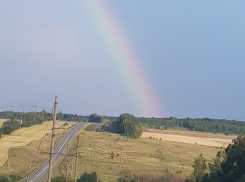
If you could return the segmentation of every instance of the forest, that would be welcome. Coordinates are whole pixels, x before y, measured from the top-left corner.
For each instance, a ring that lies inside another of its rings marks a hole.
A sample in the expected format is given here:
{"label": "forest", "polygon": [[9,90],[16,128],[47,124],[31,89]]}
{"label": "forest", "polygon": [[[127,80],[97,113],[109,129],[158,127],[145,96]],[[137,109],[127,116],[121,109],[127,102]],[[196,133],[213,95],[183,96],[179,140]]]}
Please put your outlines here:
{"label": "forest", "polygon": [[178,129],[183,128],[187,129],[191,131],[209,132],[216,133],[233,134],[237,134],[237,135],[245,132],[245,122],[232,120],[219,119],[201,118],[203,119],[199,118],[194,119],[188,118],[179,119],[175,117],[171,117],[167,118],[138,118],[140,123],[144,126],[146,127],[158,129],[163,129],[174,128]]}

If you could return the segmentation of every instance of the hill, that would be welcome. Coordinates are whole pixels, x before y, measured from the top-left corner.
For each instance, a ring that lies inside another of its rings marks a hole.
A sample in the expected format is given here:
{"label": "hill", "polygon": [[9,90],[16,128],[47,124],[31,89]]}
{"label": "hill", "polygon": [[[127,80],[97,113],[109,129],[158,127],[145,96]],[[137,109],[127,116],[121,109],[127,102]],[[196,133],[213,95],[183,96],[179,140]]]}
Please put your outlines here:
{"label": "hill", "polygon": [[[42,137],[44,136],[42,141],[41,150],[47,152],[50,145],[50,140],[51,136],[50,135],[52,126],[52,122],[43,122],[42,124],[36,125],[31,126],[26,128],[21,128],[13,132],[9,135],[3,136],[0,140],[0,169],[0,174],[3,175],[15,174],[22,175],[26,174],[27,172],[31,170],[30,167],[35,156]],[[75,122],[69,122],[65,127],[62,125],[66,122],[57,122],[57,127],[66,128],[64,131],[64,129],[56,130],[57,135],[56,142],[67,129],[75,124]],[[33,166],[34,168],[41,164],[42,160],[46,159],[48,155],[37,155],[37,159]]]}
{"label": "hill", "polygon": [[[184,178],[192,172],[192,165],[194,158],[198,156],[201,153],[207,158],[209,162],[213,159],[220,148],[218,147],[202,144],[203,145],[188,143],[181,141],[176,141],[145,138],[133,139],[127,139],[117,134],[102,132],[84,131],[80,131],[79,154],[82,156],[78,158],[78,176],[85,172],[99,171],[99,177],[102,181],[116,181],[120,176],[120,171],[125,170],[131,171],[137,175],[144,174],[148,174],[156,176],[159,176],[163,174],[171,174],[177,177]],[[66,160],[70,161],[68,165],[69,178],[73,180],[74,157],[64,157],[63,161],[59,165],[55,167],[54,175],[65,175]],[[214,142],[211,140],[218,140],[220,136],[226,137],[226,135],[221,135],[210,134],[209,136],[210,142]],[[73,155],[75,152],[75,141],[73,141],[73,145],[69,150],[69,154]],[[175,136],[179,135],[180,139],[183,131],[176,131]],[[206,135],[202,136],[198,138],[208,141]],[[189,132],[189,136],[193,133],[198,134],[204,134],[199,132]],[[232,139],[226,139],[228,143]]]}

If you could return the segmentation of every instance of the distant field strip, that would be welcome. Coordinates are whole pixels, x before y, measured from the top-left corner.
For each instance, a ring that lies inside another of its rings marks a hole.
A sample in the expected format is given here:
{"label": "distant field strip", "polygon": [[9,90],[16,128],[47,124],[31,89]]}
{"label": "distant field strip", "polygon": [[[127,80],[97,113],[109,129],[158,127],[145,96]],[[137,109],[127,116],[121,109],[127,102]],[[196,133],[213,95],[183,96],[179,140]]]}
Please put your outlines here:
{"label": "distant field strip", "polygon": [[228,136],[227,135],[217,134],[208,133],[194,132],[183,131],[171,130],[162,130],[148,129],[149,128],[145,129],[144,130],[141,137],[144,138],[152,138],[159,139],[167,141],[171,141],[176,142],[193,144],[209,146],[220,147],[224,145],[226,146],[233,141],[231,140],[234,139],[238,136],[234,135]]}
{"label": "distant field strip", "polygon": [[1,128],[3,124],[7,119],[0,119],[0,128]]}
{"label": "distant field strip", "polygon": [[[30,127],[27,127],[19,129],[15,131],[9,135],[3,136],[0,140],[0,168],[3,164],[4,165],[8,158],[8,150],[13,147],[17,147],[26,145],[30,143],[31,141],[40,139],[42,137],[47,124],[47,122],[45,122],[43,123],[38,125],[34,125]],[[53,122],[48,122],[46,133],[51,133],[52,123]],[[68,125],[65,127],[69,127],[75,124],[74,122],[68,122]],[[60,125],[61,125],[65,122],[56,122]]]}

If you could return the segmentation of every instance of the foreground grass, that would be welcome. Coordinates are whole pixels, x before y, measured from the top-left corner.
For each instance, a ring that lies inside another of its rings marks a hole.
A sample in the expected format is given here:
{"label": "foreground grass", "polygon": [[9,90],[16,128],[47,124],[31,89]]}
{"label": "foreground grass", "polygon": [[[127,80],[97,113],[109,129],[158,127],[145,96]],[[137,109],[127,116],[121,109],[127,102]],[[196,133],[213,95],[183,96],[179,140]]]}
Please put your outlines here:
{"label": "foreground grass", "polygon": [[[184,178],[192,172],[192,168],[191,166],[195,157],[197,157],[201,152],[210,162],[219,149],[211,146],[203,146],[169,141],[157,140],[142,138],[134,140],[124,138],[117,134],[113,134],[104,132],[98,132],[84,131],[84,130],[80,132],[79,153],[82,156],[78,158],[78,178],[85,172],[91,172],[95,171],[99,173],[99,177],[102,181],[115,181],[120,177],[119,172],[123,170],[128,170],[138,175],[143,174],[150,174],[154,176],[160,176],[167,173],[179,177]],[[75,157],[64,157],[63,161],[55,167],[54,174],[57,175],[65,175],[66,160],[68,160],[68,168],[69,178],[73,179]],[[69,155],[75,155],[75,142],[74,139],[69,150]]]}
{"label": "foreground grass", "polygon": [[[34,169],[41,165],[43,161],[47,159],[48,155],[44,152],[49,152],[50,143],[51,135],[52,122],[45,122],[39,125],[34,125],[30,127],[18,129],[9,135],[5,136],[0,139],[0,175],[7,175],[14,174],[22,176],[30,172]],[[66,129],[56,129],[56,135],[55,139],[56,143],[67,130],[69,128],[76,124],[75,122],[68,122],[68,125],[64,127],[63,124],[66,122],[57,122],[57,127],[64,128]],[[40,148],[43,152],[41,155],[40,150],[37,154],[37,149],[40,143],[42,137],[43,137],[41,146]],[[33,164],[33,160],[36,155],[36,161]],[[47,129],[45,135],[44,132],[47,125]],[[44,134],[44,138],[43,135]]]}

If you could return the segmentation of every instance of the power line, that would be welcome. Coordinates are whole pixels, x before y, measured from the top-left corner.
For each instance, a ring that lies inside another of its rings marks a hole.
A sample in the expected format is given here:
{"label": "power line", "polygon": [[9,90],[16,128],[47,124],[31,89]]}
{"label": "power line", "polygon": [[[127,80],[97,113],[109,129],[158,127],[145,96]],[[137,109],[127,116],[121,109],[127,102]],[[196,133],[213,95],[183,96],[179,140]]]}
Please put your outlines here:
{"label": "power line", "polygon": [[39,150],[41,146],[44,136],[46,132],[47,127],[49,122],[47,122],[43,135],[43,136],[38,147],[37,151],[31,166],[30,168],[32,168],[32,166],[34,163],[37,156]]}

